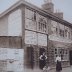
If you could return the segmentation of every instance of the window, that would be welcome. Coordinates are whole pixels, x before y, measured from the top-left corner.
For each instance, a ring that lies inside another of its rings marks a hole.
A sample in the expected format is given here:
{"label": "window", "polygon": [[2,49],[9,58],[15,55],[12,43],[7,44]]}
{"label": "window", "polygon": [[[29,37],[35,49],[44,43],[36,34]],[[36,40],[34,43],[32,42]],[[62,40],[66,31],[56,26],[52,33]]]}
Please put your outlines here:
{"label": "window", "polygon": [[65,28],[65,37],[67,37],[67,30]]}
{"label": "window", "polygon": [[62,37],[64,37],[64,32],[65,26],[59,23],[59,35]]}
{"label": "window", "polygon": [[26,8],[25,9],[25,20],[26,24],[25,22],[25,28],[28,29],[38,31],[44,33],[46,33],[47,29],[47,18],[46,18],[43,16],[34,11],[30,10]]}
{"label": "window", "polygon": [[61,37],[64,37],[64,30],[60,29],[59,33]]}
{"label": "window", "polygon": [[68,37],[70,40],[70,32],[68,32]]}
{"label": "window", "polygon": [[68,61],[69,60],[68,57],[69,57],[68,54],[68,50],[63,48],[55,48],[54,50],[55,52],[54,51],[55,58],[54,56],[55,60],[58,54],[59,56],[60,54],[62,61]]}
{"label": "window", "polygon": [[47,19],[44,17],[38,14],[37,17],[38,18],[37,21],[38,27],[38,31],[43,32],[45,33],[47,29]]}
{"label": "window", "polygon": [[53,25],[51,27],[52,33],[57,35],[58,33],[58,23],[55,21],[51,21],[51,25]]}
{"label": "window", "polygon": [[41,31],[46,32],[46,21],[42,18],[40,18],[38,23],[39,25],[39,30],[43,30]]}

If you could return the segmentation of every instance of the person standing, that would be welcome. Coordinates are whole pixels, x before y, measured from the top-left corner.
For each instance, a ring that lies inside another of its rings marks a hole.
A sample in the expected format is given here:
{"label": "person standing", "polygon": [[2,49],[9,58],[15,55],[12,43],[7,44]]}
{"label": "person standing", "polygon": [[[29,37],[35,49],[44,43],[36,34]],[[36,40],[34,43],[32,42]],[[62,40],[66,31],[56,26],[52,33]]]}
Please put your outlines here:
{"label": "person standing", "polygon": [[61,62],[57,60],[56,67],[56,72],[61,72],[62,69]]}
{"label": "person standing", "polygon": [[55,62],[57,62],[57,60],[61,62],[61,57],[59,56],[57,56]]}
{"label": "person standing", "polygon": [[56,58],[56,72],[61,72],[62,68],[61,62],[61,58],[62,57],[58,56]]}
{"label": "person standing", "polygon": [[45,66],[46,66],[47,55],[46,57],[45,52],[39,57],[40,61],[40,68],[43,69],[44,67]]}

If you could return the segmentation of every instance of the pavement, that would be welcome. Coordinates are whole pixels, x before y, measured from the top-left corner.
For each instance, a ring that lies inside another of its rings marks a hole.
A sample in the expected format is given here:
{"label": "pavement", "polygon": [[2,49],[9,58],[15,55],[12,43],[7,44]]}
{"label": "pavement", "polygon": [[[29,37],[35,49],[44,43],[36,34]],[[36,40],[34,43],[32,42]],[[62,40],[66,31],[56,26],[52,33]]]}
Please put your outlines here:
{"label": "pavement", "polygon": [[[63,67],[61,72],[72,72],[72,66],[64,68]],[[57,72],[55,71],[57,70],[53,69],[48,72]]]}
{"label": "pavement", "polygon": [[[63,67],[61,72],[72,72],[72,66],[64,68]],[[27,69],[25,72],[45,72],[43,71],[38,69],[30,70]],[[54,69],[52,69],[48,71],[44,71],[47,72],[56,72],[56,70]]]}

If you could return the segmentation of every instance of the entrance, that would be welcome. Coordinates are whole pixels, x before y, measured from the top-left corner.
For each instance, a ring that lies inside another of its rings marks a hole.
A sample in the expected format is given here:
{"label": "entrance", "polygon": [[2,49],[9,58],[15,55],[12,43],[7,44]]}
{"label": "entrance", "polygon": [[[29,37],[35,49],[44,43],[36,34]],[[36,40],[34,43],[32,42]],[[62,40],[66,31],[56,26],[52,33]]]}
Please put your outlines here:
{"label": "entrance", "polygon": [[[42,68],[46,65],[46,61],[44,56],[43,55],[42,59],[39,60],[39,68],[42,69],[44,69]],[[40,58],[43,54],[44,52],[45,54],[45,49],[44,48],[40,48],[39,53]]]}
{"label": "entrance", "polygon": [[70,50],[69,53],[70,65],[72,65],[72,50]]}
{"label": "entrance", "polygon": [[28,67],[29,68],[33,69],[34,67],[34,51],[33,47],[27,47],[27,55]]}

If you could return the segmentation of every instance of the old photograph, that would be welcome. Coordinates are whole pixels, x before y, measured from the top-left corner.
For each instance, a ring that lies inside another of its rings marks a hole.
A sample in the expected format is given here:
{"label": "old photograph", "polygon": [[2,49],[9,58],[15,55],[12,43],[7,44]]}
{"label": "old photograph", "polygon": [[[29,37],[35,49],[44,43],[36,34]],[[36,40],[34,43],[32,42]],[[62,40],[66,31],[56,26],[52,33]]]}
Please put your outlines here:
{"label": "old photograph", "polygon": [[[71,13],[72,8],[71,10],[72,1],[70,0],[69,1],[63,0],[64,1],[58,0],[22,0],[0,0],[0,72],[72,72],[72,24],[71,17],[72,17]],[[69,2],[70,5],[71,6],[67,6],[67,3]],[[59,7],[62,10],[57,9],[55,9]]]}

